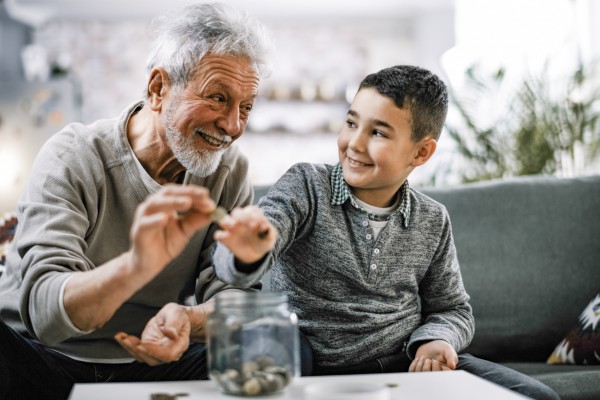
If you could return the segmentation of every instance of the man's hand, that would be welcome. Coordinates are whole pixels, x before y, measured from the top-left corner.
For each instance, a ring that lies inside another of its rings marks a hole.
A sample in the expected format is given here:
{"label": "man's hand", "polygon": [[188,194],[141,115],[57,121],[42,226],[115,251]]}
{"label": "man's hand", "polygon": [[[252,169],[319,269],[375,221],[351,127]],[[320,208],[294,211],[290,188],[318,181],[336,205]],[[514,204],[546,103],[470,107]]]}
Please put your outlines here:
{"label": "man's hand", "polygon": [[168,263],[182,251],[194,233],[210,223],[210,214],[216,207],[206,188],[191,186],[169,185],[150,196],[138,207],[130,231],[131,247],[127,252],[90,271],[74,274],[65,287],[64,300],[65,309],[74,325],[83,331],[93,331],[104,325],[114,314],[119,307],[163,270]]}
{"label": "man's hand", "polygon": [[140,271],[144,277],[152,279],[173,259],[183,250],[194,233],[211,222],[210,214],[215,208],[215,204],[206,188],[195,186],[168,185],[147,198],[137,209],[130,233],[132,247],[130,251],[130,257],[131,265]]}
{"label": "man's hand", "polygon": [[231,213],[223,218],[219,224],[221,229],[215,232],[214,238],[221,242],[229,248],[238,260],[249,264],[258,261],[268,253],[273,247],[275,243],[276,237],[275,229],[266,218],[261,209],[255,206],[246,206],[248,207],[234,209]]}
{"label": "man's hand", "polygon": [[155,317],[148,322],[140,338],[120,332],[115,335],[116,341],[132,356],[137,360],[153,366],[179,360],[183,354],[189,347],[191,326],[189,316],[185,306],[181,306],[174,303],[169,303],[162,308]]}
{"label": "man's hand", "polygon": [[458,355],[452,346],[448,343],[442,340],[435,340],[422,344],[417,350],[416,355],[409,368],[409,372],[443,371],[454,370],[458,363]]}

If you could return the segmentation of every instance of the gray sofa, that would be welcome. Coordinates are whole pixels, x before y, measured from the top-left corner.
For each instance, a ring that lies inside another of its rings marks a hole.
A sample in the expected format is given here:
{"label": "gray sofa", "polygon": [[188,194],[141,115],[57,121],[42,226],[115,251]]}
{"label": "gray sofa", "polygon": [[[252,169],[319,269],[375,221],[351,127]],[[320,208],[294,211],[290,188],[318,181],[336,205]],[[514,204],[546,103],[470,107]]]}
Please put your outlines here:
{"label": "gray sofa", "polygon": [[[420,190],[445,205],[450,215],[456,247],[466,289],[470,295],[476,323],[476,331],[473,341],[466,351],[476,356],[506,365],[538,379],[556,390],[562,400],[600,400],[600,366],[562,365],[548,365],[546,360],[569,330],[575,325],[582,311],[600,289],[600,176],[565,179],[535,176],[440,188],[421,188]],[[256,199],[263,195],[267,188],[256,188]]]}
{"label": "gray sofa", "polygon": [[564,179],[537,176],[485,182],[442,189],[423,189],[422,191],[445,205],[450,215],[457,252],[466,289],[470,295],[476,322],[475,336],[467,352],[485,359],[502,363],[536,378],[555,389],[563,400],[600,400],[600,366],[548,365],[546,360],[568,331],[574,327],[581,312],[600,290],[600,176]]}

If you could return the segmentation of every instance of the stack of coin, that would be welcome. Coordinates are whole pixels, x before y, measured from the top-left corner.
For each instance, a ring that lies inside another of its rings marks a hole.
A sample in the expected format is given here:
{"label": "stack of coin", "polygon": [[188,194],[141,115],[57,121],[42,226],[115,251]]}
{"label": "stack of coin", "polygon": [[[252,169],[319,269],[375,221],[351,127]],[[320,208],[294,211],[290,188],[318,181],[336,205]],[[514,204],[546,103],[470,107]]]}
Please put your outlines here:
{"label": "stack of coin", "polygon": [[239,369],[228,369],[222,372],[214,371],[211,372],[211,377],[218,382],[223,391],[229,394],[247,396],[251,396],[269,394],[279,392],[291,382],[292,374],[289,369],[276,365],[270,357],[264,356],[260,356],[255,359],[244,362]]}

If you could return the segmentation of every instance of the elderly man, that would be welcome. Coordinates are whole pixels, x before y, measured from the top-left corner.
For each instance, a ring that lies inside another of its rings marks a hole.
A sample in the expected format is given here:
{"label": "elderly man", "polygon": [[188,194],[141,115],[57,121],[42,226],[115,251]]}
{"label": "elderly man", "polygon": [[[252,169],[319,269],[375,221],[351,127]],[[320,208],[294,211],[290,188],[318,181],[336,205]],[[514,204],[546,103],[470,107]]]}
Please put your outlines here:
{"label": "elderly man", "polygon": [[232,144],[243,133],[258,92],[260,78],[265,74],[270,43],[263,27],[240,12],[218,4],[191,6],[159,21],[157,42],[149,58],[145,99],[126,108],[117,118],[97,121],[89,125],[70,124],[49,140],[41,150],[18,206],[19,225],[0,285],[0,399],[66,399],[75,382],[206,379],[204,324],[214,294],[229,287],[215,277],[211,260],[214,227],[209,216],[218,204],[229,210],[252,203],[252,188],[247,179],[247,161]]}

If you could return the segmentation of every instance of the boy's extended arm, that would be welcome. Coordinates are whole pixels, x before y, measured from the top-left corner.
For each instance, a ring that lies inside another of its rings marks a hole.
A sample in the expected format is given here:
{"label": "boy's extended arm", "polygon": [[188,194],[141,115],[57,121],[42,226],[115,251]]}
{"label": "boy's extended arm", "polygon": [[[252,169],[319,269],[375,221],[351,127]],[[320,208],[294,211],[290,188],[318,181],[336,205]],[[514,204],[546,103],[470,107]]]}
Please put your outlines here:
{"label": "boy's extended arm", "polygon": [[275,228],[267,219],[259,208],[255,206],[249,206],[242,208],[234,209],[231,214],[223,218],[219,225],[221,229],[215,232],[214,237],[218,242],[213,257],[215,272],[220,279],[228,283],[241,288],[247,288],[256,283],[272,263],[272,250],[277,238],[277,232]]}
{"label": "boy's extended arm", "polygon": [[[310,174],[306,170],[306,166],[295,165],[279,179],[259,203],[260,208],[252,207],[234,211],[220,224],[223,229],[214,236],[218,241],[213,258],[215,273],[223,281],[241,288],[245,288],[255,284],[272,265],[279,255],[285,251],[310,223],[305,223],[311,207],[311,200],[316,196]],[[259,233],[268,230],[267,236],[263,238],[259,237]]]}
{"label": "boy's extended arm", "polygon": [[272,249],[275,243],[277,235],[275,229],[264,215],[261,209],[255,206],[248,206],[241,208],[235,208],[230,214],[223,217],[219,224],[221,228],[214,233],[214,238],[226,246],[241,263],[247,265],[251,265],[256,263],[265,257]]}

